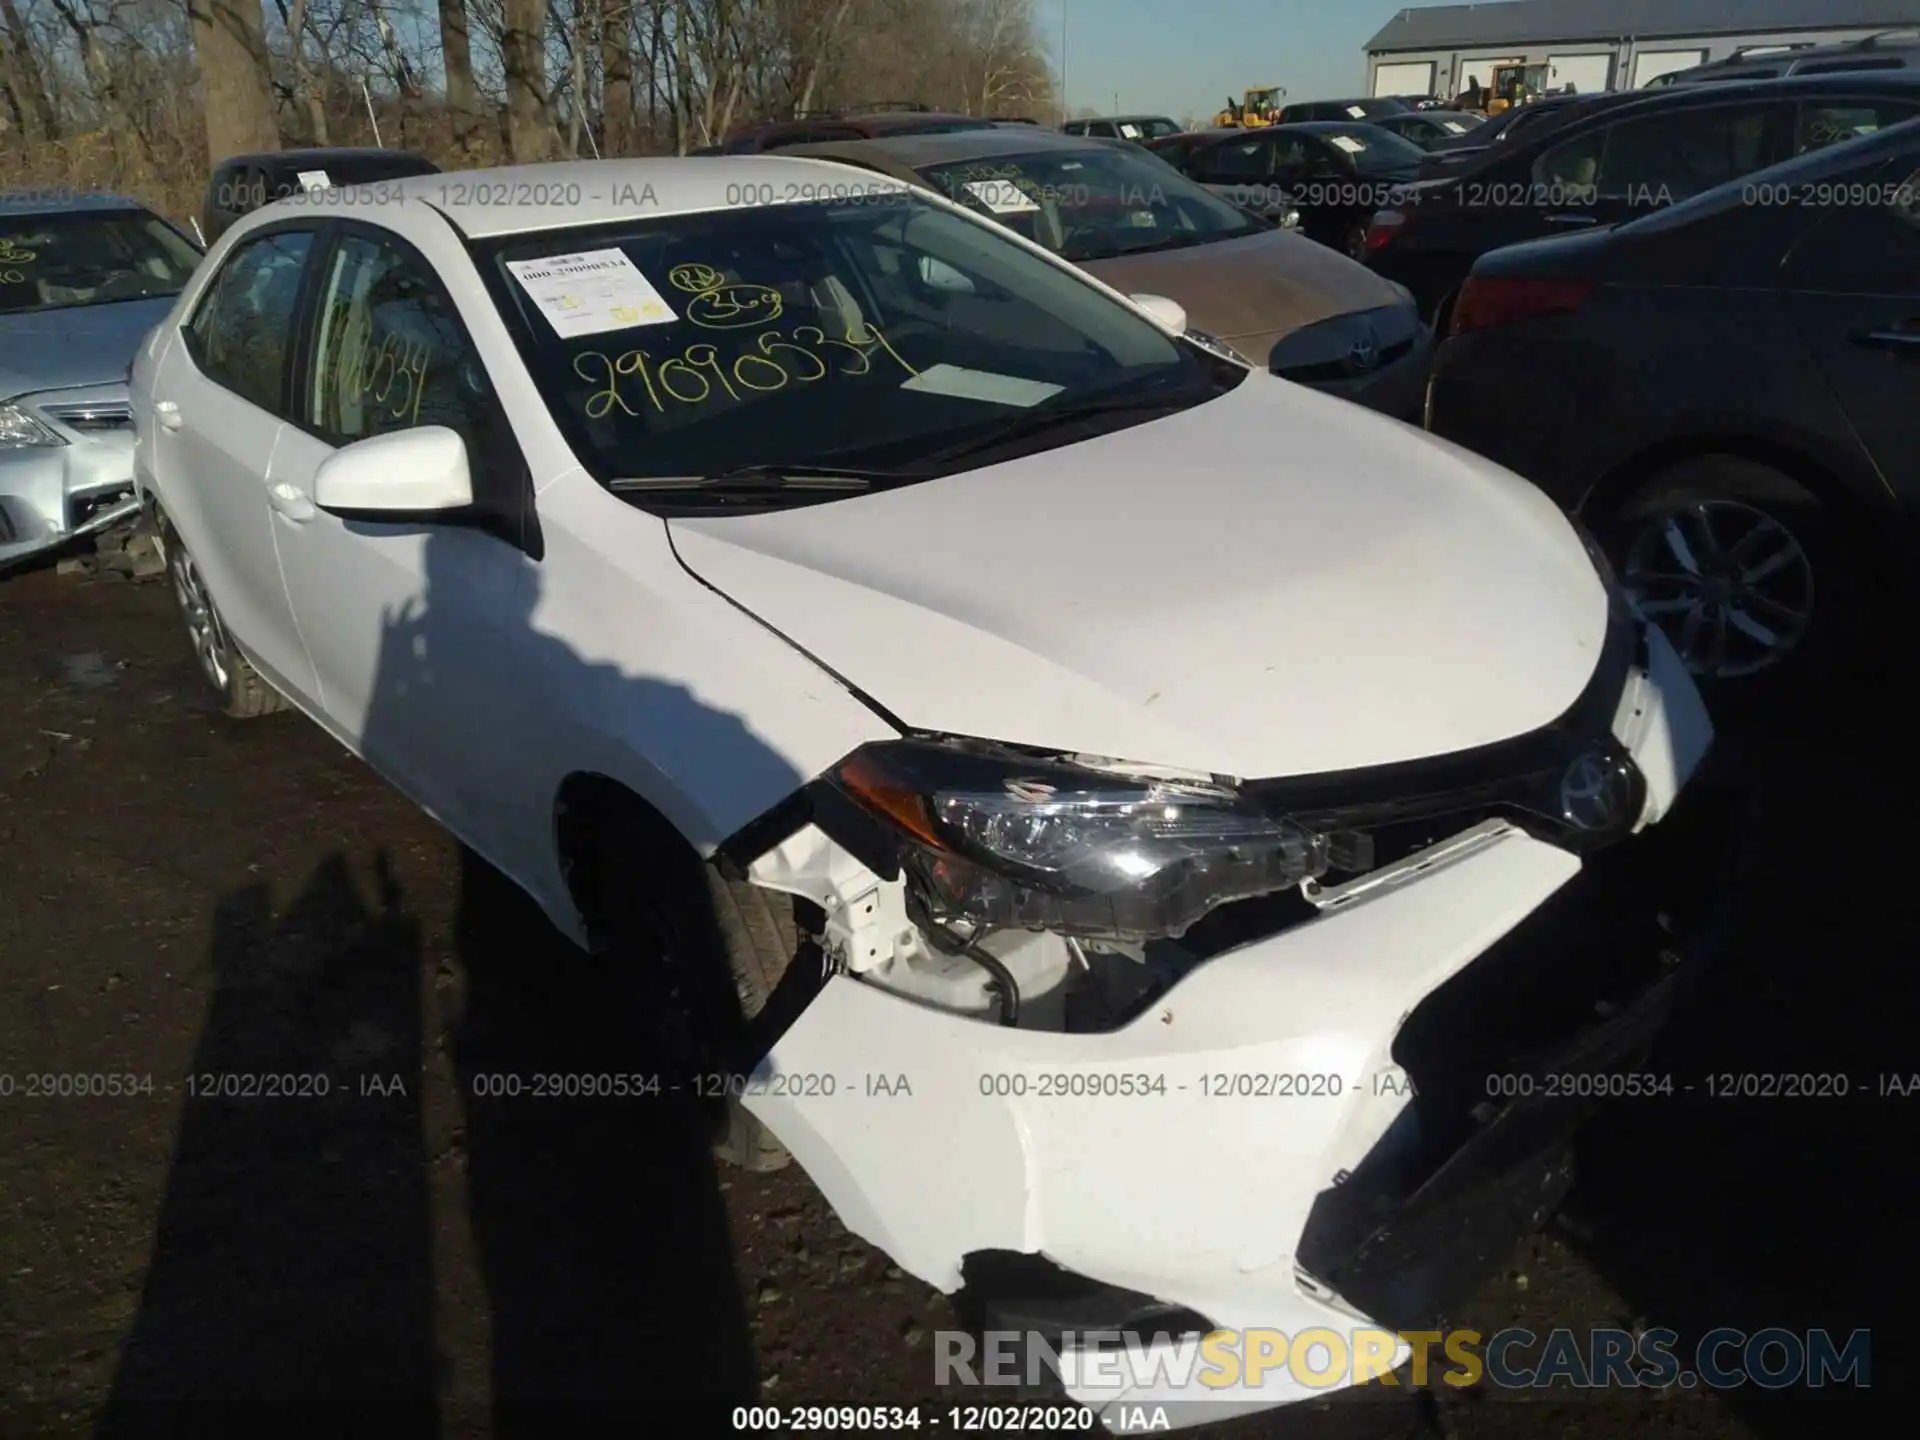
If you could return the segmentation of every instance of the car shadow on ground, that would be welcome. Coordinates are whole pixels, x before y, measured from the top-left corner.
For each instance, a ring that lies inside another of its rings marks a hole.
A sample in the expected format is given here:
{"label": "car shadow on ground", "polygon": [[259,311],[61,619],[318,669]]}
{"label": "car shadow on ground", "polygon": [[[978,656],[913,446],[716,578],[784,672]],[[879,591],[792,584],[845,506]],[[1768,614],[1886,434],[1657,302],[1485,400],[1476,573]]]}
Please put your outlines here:
{"label": "car shadow on ground", "polygon": [[[1673,1350],[1688,1370],[1701,1342],[1723,1328],[1743,1334],[1705,1359],[1775,1380],[1717,1390],[1754,1433],[1770,1440],[1830,1434],[1848,1404],[1883,1405],[1895,1391],[1912,1401],[1915,1383],[1895,1348],[1919,1271],[1909,1216],[1888,1198],[1920,1191],[1920,1095],[1881,1094],[1884,1076],[1911,1087],[1920,1058],[1912,1037],[1919,992],[1912,937],[1920,930],[1920,891],[1910,879],[1910,820],[1920,789],[1897,736],[1849,733],[1838,718],[1825,726],[1726,737],[1731,776],[1760,799],[1730,936],[1710,983],[1673,1020],[1657,1068],[1683,1087],[1674,1096],[1614,1103],[1585,1136],[1580,1181],[1563,1214],[1574,1243],[1630,1308],[1617,1324],[1679,1331]],[[1841,1354],[1856,1331],[1869,1330],[1870,1390],[1843,1379],[1844,1363],[1816,1388],[1805,1336],[1824,1329]],[[1744,1341],[1773,1326],[1793,1337],[1757,1356]]]}
{"label": "car shadow on ground", "polygon": [[[424,937],[390,881],[372,907],[361,900],[344,860],[329,861],[277,921],[263,886],[224,900],[213,925],[215,992],[195,1061],[196,1076],[326,1075],[325,1098],[187,1099],[146,1285],[100,1434],[217,1433],[250,1419],[262,1435],[334,1415],[393,1434],[461,1433],[475,1417],[448,1407],[436,1353],[429,1179],[420,1096],[433,1079],[423,1048]],[[758,1392],[752,1346],[712,1145],[712,1113],[688,1091],[646,1085],[674,1038],[662,1024],[658,978],[617,956],[590,957],[564,938],[525,893],[463,845],[451,949],[459,1000],[446,1028],[460,1119],[468,1218],[491,1318],[490,1412],[483,1427],[497,1438],[647,1430],[667,1407],[680,1416],[750,1402]],[[363,741],[369,754],[418,736],[421,706],[484,726],[515,704],[509,695],[488,710],[484,673],[464,667],[480,653],[519,685],[587,698],[596,715],[664,714],[736,765],[776,774],[784,766],[735,718],[701,706],[682,688],[584,661],[531,626],[536,570],[512,593],[452,598],[470,581],[436,531],[428,535],[427,594],[387,618]],[[492,632],[478,648],[468,623],[475,599],[489,600]],[[462,775],[468,784],[513,784],[510,776]]]}

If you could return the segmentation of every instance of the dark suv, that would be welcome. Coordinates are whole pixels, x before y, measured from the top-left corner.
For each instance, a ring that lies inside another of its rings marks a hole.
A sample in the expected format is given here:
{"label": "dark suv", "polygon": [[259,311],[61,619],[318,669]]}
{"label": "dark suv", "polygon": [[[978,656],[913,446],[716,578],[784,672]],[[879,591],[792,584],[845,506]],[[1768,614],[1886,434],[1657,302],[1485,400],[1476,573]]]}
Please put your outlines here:
{"label": "dark suv", "polygon": [[1531,137],[1523,133],[1492,147],[1480,163],[1406,187],[1371,219],[1362,256],[1374,269],[1414,291],[1424,314],[1444,326],[1455,293],[1477,259],[1491,250],[1522,241],[1618,224],[1823,146],[1873,132],[1920,114],[1920,73],[1893,70],[1720,85],[1663,87],[1623,102],[1608,98]]}
{"label": "dark suv", "polygon": [[1824,45],[1803,45],[1781,48],[1765,47],[1760,53],[1746,52],[1664,76],[1659,83],[1678,86],[1808,75],[1913,69],[1920,68],[1920,30],[1891,31],[1852,42]]}
{"label": "dark suv", "polygon": [[209,247],[245,214],[308,190],[406,179],[412,175],[440,175],[440,167],[428,158],[400,150],[333,150],[278,150],[266,156],[233,156],[215,165],[200,212],[200,228]]}
{"label": "dark suv", "polygon": [[439,173],[437,164],[410,152],[369,148],[317,148],[230,157],[215,167],[204,202],[200,221],[204,240],[210,246],[241,217],[276,201],[286,199],[305,190],[368,184]]}

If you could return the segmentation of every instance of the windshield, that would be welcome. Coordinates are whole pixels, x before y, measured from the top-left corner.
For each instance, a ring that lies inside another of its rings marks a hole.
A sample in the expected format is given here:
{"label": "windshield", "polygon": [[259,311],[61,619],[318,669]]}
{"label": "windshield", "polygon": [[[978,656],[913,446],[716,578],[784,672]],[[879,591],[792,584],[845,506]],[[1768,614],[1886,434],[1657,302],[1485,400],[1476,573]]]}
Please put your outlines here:
{"label": "windshield", "polygon": [[1120,137],[1136,141],[1150,141],[1182,133],[1181,127],[1168,118],[1128,120],[1116,122]]}
{"label": "windshield", "polygon": [[[901,482],[965,466],[938,463],[938,452],[970,447],[1043,412],[1109,400],[1184,407],[1210,398],[1245,375],[1172,337],[1073,274],[1029,252],[996,229],[901,190],[850,201],[741,208],[510,237],[480,248],[489,286],[521,340],[534,380],[583,463],[605,483],[652,477],[706,477],[753,467],[841,466],[902,471]],[[1073,438],[1021,427],[1027,451]]]}
{"label": "windshield", "polygon": [[20,313],[178,295],[200,261],[199,251],[155,215],[135,210],[27,216],[0,216],[0,313]]}
{"label": "windshield", "polygon": [[1092,143],[1084,147],[923,167],[919,173],[941,194],[996,221],[1076,264],[1242,237],[1272,228],[1187,179],[1154,153]]}
{"label": "windshield", "polygon": [[300,172],[289,173],[278,179],[270,199],[284,199],[297,194],[308,188],[301,175],[324,177],[321,185],[342,188],[391,181],[439,173],[438,168],[430,162],[411,156],[396,156],[391,158],[351,157],[331,161],[319,156]]}
{"label": "windshield", "polygon": [[1367,175],[1406,171],[1421,164],[1426,156],[1420,147],[1401,136],[1376,126],[1357,126],[1320,132],[1320,138],[1343,154],[1345,158],[1360,174]]}

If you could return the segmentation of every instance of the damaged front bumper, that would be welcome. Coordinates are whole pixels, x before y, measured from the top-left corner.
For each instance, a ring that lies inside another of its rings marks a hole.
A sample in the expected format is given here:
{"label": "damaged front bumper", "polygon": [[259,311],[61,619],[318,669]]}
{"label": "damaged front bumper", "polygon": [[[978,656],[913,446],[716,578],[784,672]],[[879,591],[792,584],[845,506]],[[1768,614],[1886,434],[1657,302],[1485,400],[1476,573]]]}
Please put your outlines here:
{"label": "damaged front bumper", "polygon": [[16,399],[10,403],[43,428],[47,442],[0,449],[0,572],[41,558],[136,519],[139,509],[133,482],[134,433],[131,408],[124,383],[69,388]]}
{"label": "damaged front bumper", "polygon": [[849,1227],[929,1285],[978,1300],[988,1326],[1036,1330],[1062,1353],[1068,1395],[1115,1420],[1122,1406],[1165,1404],[1168,1422],[1183,1427],[1322,1394],[1339,1385],[1278,1365],[1251,1383],[1117,1388],[1087,1379],[1088,1330],[1131,1330],[1146,1371],[1172,1361],[1182,1333],[1420,1328],[1466,1297],[1556,1205],[1570,1175],[1563,1142],[1610,1086],[1578,1078],[1632,1072],[1716,936],[1716,916],[1696,901],[1718,893],[1725,829],[1703,795],[1674,806],[1711,737],[1695,691],[1664,642],[1653,637],[1621,700],[1613,730],[1647,779],[1642,824],[1659,828],[1586,860],[1495,818],[1383,869],[1349,903],[1201,963],[1123,1027],[1098,1034],[993,1026],[836,974],[759,1063],[746,1102],[803,1165]]}

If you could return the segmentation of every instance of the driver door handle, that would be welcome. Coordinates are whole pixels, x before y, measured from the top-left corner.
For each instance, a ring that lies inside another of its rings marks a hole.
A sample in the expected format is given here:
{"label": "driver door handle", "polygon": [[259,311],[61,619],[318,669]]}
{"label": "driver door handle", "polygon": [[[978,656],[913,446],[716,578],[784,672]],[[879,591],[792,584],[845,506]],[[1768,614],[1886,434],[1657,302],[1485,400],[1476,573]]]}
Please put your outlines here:
{"label": "driver door handle", "polygon": [[282,481],[271,483],[267,491],[269,502],[273,509],[288,520],[297,523],[304,523],[310,520],[318,513],[317,508],[306,493],[290,483]]}
{"label": "driver door handle", "polygon": [[168,430],[179,430],[184,422],[178,403],[163,400],[155,402],[153,407],[155,418],[162,427]]}

